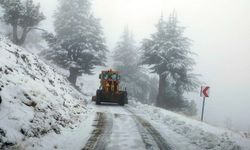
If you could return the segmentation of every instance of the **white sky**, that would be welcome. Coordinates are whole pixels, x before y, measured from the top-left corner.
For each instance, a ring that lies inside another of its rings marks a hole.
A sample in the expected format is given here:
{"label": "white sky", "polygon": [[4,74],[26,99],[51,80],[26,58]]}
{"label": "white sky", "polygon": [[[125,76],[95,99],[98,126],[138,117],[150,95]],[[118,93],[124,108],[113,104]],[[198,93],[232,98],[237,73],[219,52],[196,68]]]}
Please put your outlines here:
{"label": "white sky", "polygon": [[[119,38],[125,26],[128,25],[134,34],[138,43],[144,38],[146,38],[155,31],[155,26],[162,12],[166,18],[175,9],[177,12],[180,24],[187,27],[185,33],[189,38],[193,40],[192,50],[198,55],[194,57],[197,63],[194,71],[202,75],[201,80],[211,87],[211,97],[207,100],[205,110],[205,120],[211,123],[218,124],[224,124],[227,117],[231,119],[234,127],[239,129],[250,130],[250,93],[249,89],[250,83],[250,0],[94,0],[93,6],[93,10],[96,16],[100,18],[102,24],[109,48],[112,49]],[[42,26],[48,29],[52,28],[53,24],[51,19],[53,12],[56,7],[56,0],[35,0],[40,1],[44,12],[48,19],[44,21]],[[199,107],[202,101],[198,93],[189,96],[196,100]]]}

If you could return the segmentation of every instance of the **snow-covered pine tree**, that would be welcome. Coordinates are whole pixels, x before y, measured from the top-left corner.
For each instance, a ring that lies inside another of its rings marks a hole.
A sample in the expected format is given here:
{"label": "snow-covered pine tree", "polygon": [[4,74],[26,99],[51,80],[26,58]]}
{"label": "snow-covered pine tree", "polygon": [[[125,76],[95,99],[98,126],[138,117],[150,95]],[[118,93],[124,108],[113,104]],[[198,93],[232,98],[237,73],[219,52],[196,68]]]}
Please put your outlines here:
{"label": "snow-covered pine tree", "polygon": [[59,65],[69,70],[70,74],[68,78],[70,82],[74,85],[76,84],[77,77],[83,73],[92,74],[92,70],[95,66],[100,65],[104,65],[106,58],[106,54],[107,50],[101,26],[98,19],[93,16],[90,9],[92,4],[87,0],[60,0],[60,5],[58,10],[55,15],[55,23],[54,21],[55,31],[56,35],[51,34],[47,34],[45,37],[50,46],[50,50],[47,54],[47,58],[55,61]]}
{"label": "snow-covered pine tree", "polygon": [[141,69],[139,65],[138,66],[139,57],[138,53],[133,36],[133,34],[129,31],[130,30],[126,27],[123,33],[119,42],[118,42],[113,55],[114,64],[113,65],[115,69],[120,71],[122,77],[121,79],[121,83],[122,87],[127,87],[128,92],[129,96],[133,97],[140,101],[144,103],[148,103],[149,94],[147,95],[146,93],[150,93],[149,77],[141,71]]}
{"label": "snow-covered pine tree", "polygon": [[119,42],[118,42],[114,52],[113,58],[114,62],[114,67],[120,70],[122,70],[123,74],[128,74],[128,75],[134,72],[138,69],[138,53],[136,53],[136,48],[132,33],[129,30],[127,26],[124,30],[124,31]]}
{"label": "snow-covered pine tree", "polygon": [[32,0],[25,0],[27,1],[23,2],[20,0],[1,0],[0,3],[3,9],[3,19],[5,23],[12,26],[12,37],[13,43],[18,44],[16,45],[21,45],[24,43],[27,36],[29,32],[43,20],[45,19],[45,16],[40,11],[40,6],[39,4],[35,5]]}
{"label": "snow-covered pine tree", "polygon": [[144,40],[141,48],[143,52],[142,60],[142,64],[151,66],[151,70],[159,75],[159,86],[157,100],[156,105],[162,107],[169,109],[176,110],[180,110],[184,107],[188,107],[184,101],[184,97],[183,96],[184,92],[193,91],[198,85],[197,75],[191,73],[193,69],[194,61],[191,57],[192,53],[190,49],[190,39],[183,35],[184,28],[178,25],[177,17],[175,13],[172,13],[167,21],[164,20],[162,15],[157,26],[157,32],[153,34],[150,39],[146,39]]}

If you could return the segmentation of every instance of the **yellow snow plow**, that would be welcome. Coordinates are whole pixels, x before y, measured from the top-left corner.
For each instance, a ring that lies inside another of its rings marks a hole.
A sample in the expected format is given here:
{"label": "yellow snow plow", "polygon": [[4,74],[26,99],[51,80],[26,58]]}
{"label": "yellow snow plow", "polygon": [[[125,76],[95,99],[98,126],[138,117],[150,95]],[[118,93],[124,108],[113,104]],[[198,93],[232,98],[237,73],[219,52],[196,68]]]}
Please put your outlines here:
{"label": "yellow snow plow", "polygon": [[118,71],[113,71],[112,69],[105,71],[104,72],[103,70],[99,76],[100,82],[100,86],[98,90],[96,92],[96,96],[93,96],[91,100],[96,102],[96,105],[100,105],[102,101],[103,102],[117,103],[122,106],[123,106],[128,103],[127,92],[126,90],[120,90],[119,83],[120,85],[120,78],[121,78]]}

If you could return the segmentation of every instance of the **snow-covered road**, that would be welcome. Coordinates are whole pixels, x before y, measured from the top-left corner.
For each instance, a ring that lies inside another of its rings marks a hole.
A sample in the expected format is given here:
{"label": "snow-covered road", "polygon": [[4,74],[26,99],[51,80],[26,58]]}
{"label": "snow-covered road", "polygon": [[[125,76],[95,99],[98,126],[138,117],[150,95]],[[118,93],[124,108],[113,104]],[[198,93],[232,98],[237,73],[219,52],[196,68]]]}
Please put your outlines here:
{"label": "snow-covered road", "polygon": [[82,122],[75,127],[62,130],[61,134],[56,134],[52,132],[50,134],[37,138],[30,138],[23,142],[22,144],[25,150],[43,150],[47,149],[74,150],[136,150],[198,150],[250,150],[250,140],[239,133],[213,126],[163,109],[130,101],[129,104],[123,107],[115,104],[108,104],[96,105],[90,102],[88,105],[87,113],[82,117]]}
{"label": "snow-covered road", "polygon": [[112,104],[105,104],[96,106],[94,104],[90,106],[93,107],[93,110],[96,110],[97,115],[96,124],[96,130],[92,131],[92,135],[89,139],[84,149],[96,149],[119,150],[146,150],[144,149],[153,150],[164,149],[166,150],[171,149],[167,143],[164,138],[163,139],[158,131],[150,125],[150,123],[140,117],[135,115],[132,111],[129,110],[129,107],[122,107],[118,105]]}
{"label": "snow-covered road", "polygon": [[[92,103],[88,106],[96,113],[103,117],[97,117],[95,127],[96,127],[88,141],[84,149],[95,149],[118,150],[160,150],[158,149],[167,150],[183,150],[181,149],[190,150],[250,150],[250,143],[249,139],[243,138],[240,134],[224,129],[212,126],[184,116],[155,107],[132,102],[132,103],[124,107],[114,104],[108,104],[96,105]],[[91,146],[86,146],[89,142]]]}

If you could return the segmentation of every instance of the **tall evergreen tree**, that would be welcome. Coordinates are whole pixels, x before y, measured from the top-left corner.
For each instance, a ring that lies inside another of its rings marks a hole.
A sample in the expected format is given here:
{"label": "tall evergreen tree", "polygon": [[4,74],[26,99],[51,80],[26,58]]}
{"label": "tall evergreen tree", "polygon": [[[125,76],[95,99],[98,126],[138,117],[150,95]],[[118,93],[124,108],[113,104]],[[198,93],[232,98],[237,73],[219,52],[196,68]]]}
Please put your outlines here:
{"label": "tall evergreen tree", "polygon": [[[149,77],[141,71],[141,69],[138,63],[139,61],[139,57],[138,53],[132,33],[130,32],[128,28],[125,28],[120,40],[117,44],[117,45],[115,49],[113,57],[114,63],[113,65],[115,69],[120,71],[122,77],[121,80],[121,84],[123,87],[127,87],[128,93],[130,97],[136,98],[136,99],[145,103],[148,103],[149,94],[147,95],[146,93],[150,93]],[[144,92],[147,91],[149,92]]]}
{"label": "tall evergreen tree", "polygon": [[48,34],[45,36],[51,48],[46,57],[53,60],[58,64],[65,68],[68,68],[70,73],[68,80],[75,85],[76,83],[77,77],[83,73],[92,74],[92,69],[97,65],[103,65],[106,58],[107,49],[105,44],[105,40],[103,35],[101,26],[98,19],[94,17],[91,13],[91,3],[87,0],[60,0],[60,5],[58,10],[55,15],[55,29],[56,35]]}
{"label": "tall evergreen tree", "polygon": [[157,32],[153,34],[150,39],[146,39],[144,40],[141,48],[143,52],[142,60],[142,64],[150,65],[152,72],[159,74],[159,86],[157,100],[156,105],[162,107],[174,110],[179,110],[184,107],[188,107],[183,96],[184,92],[192,91],[197,87],[198,81],[195,74],[192,74],[193,67],[195,63],[191,56],[192,53],[190,49],[190,39],[183,35],[184,28],[178,25],[178,21],[175,13],[172,13],[167,21],[164,20],[162,15],[157,26]]}
{"label": "tall evergreen tree", "polygon": [[3,19],[5,23],[12,26],[12,39],[14,43],[18,45],[22,45],[25,41],[26,38],[29,32],[43,20],[45,19],[45,17],[40,11],[40,5],[35,5],[32,0],[25,0],[27,1],[23,2],[20,0],[1,0],[0,3],[4,11],[3,15]]}
{"label": "tall evergreen tree", "polygon": [[136,48],[132,33],[130,33],[128,28],[126,27],[124,30],[123,34],[121,37],[120,41],[118,42],[114,52],[114,66],[119,69],[122,70],[123,74],[130,74],[136,71],[138,67],[137,63],[138,61],[138,53],[136,53]]}

